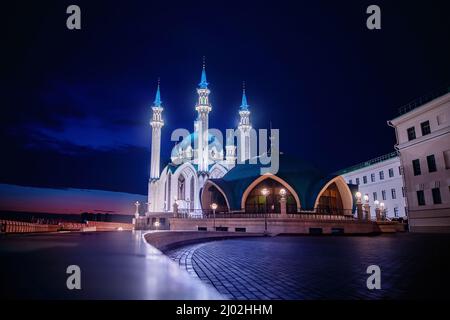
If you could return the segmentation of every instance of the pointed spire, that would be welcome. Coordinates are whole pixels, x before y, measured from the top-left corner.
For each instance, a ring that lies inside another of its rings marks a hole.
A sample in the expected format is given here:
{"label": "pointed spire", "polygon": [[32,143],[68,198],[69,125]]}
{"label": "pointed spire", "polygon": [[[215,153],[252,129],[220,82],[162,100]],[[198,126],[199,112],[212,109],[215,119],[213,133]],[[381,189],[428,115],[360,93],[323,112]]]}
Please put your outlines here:
{"label": "pointed spire", "polygon": [[203,57],[203,67],[201,76],[201,80],[199,84],[199,86],[201,89],[205,89],[207,88],[209,83],[207,81],[206,76],[205,65],[206,67],[205,61],[205,57]]}
{"label": "pointed spire", "polygon": [[243,83],[243,89],[242,100],[241,107],[240,105],[241,110],[248,110],[249,104],[248,106],[247,99],[245,89],[245,80]]}
{"label": "pointed spire", "polygon": [[160,91],[160,80],[158,77],[158,82],[157,89],[154,102],[154,106],[161,107],[162,101],[161,102]]}

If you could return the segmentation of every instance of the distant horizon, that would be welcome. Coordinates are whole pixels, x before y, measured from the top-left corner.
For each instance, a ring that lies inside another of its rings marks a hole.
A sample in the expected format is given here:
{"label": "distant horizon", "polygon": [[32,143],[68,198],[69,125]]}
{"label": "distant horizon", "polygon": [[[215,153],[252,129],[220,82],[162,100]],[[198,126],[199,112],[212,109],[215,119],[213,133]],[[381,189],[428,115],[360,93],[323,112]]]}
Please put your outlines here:
{"label": "distant horizon", "polygon": [[[132,215],[135,211],[134,202],[139,200],[144,206],[148,196],[144,195],[121,192],[91,189],[69,188],[52,188],[16,185],[10,184],[0,184],[0,211],[55,214],[80,214],[85,212],[92,213],[106,213],[120,215]],[[144,212],[143,206],[140,206],[140,212]]]}

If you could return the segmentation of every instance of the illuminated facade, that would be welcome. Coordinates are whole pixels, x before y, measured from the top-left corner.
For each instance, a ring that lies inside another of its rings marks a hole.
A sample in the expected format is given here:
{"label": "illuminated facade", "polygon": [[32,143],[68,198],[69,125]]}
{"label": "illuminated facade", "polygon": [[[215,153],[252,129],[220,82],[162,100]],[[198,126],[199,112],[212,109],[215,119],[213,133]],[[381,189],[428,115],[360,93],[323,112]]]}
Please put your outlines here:
{"label": "illuminated facade", "polygon": [[[195,106],[197,113],[193,132],[188,134],[172,149],[170,162],[161,170],[160,165],[161,131],[164,124],[163,117],[163,107],[159,85],[152,108],[153,114],[150,124],[152,128],[151,165],[148,193],[148,213],[185,212],[191,215],[199,215],[210,208],[213,203],[217,204],[217,210],[221,212],[249,212],[297,213],[305,210],[331,214],[351,214],[353,200],[349,187],[340,176],[324,176],[314,168],[296,159],[291,159],[281,155],[278,173],[274,174],[268,173],[261,175],[261,164],[256,154],[255,134],[251,124],[250,111],[244,86],[241,105],[238,112],[240,121],[232,136],[227,135],[225,148],[220,140],[209,127],[209,117],[213,109],[209,99],[210,91],[207,80],[205,66],[203,66],[200,82],[197,89],[198,100]],[[261,190],[266,190],[267,194],[261,194]],[[272,155],[269,151],[265,155]]]}

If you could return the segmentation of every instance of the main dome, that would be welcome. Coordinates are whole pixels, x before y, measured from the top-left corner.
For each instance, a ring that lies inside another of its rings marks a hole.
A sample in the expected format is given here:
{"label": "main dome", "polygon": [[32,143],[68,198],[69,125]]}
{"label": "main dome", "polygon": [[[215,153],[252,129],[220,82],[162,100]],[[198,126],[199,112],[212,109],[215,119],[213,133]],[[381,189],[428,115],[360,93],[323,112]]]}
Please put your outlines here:
{"label": "main dome", "polygon": [[[173,163],[177,164],[187,159],[191,159],[195,158],[194,155],[196,155],[199,142],[198,141],[198,134],[199,133],[195,132],[188,135],[179,143],[173,147],[171,154],[171,159]],[[209,158],[214,161],[222,160],[223,156],[223,144],[218,137],[210,133],[208,135],[208,142]]]}

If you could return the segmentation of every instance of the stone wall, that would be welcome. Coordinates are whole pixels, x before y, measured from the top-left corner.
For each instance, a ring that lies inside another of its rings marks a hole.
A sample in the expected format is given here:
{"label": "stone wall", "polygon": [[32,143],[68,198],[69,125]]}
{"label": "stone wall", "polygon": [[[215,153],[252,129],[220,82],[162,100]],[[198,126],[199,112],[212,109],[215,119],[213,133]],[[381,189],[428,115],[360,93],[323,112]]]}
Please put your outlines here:
{"label": "stone wall", "polygon": [[[313,233],[332,234],[371,234],[385,232],[389,232],[404,231],[404,226],[396,222],[383,222],[369,221],[347,220],[322,220],[308,219],[286,218],[267,218],[267,231],[270,235],[287,234],[309,234]],[[193,231],[202,230],[212,231],[223,228],[228,228],[227,232],[250,233],[265,233],[265,218],[240,218],[212,219],[192,219],[170,218],[170,230],[189,230]]]}

